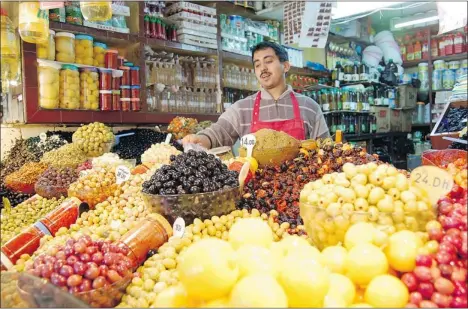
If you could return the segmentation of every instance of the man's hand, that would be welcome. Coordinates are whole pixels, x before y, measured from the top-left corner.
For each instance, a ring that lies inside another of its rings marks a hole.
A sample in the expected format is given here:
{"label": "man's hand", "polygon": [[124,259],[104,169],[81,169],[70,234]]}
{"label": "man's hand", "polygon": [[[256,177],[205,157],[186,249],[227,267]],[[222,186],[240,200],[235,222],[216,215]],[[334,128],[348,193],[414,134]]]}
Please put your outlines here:
{"label": "man's hand", "polygon": [[207,136],[201,135],[190,134],[183,138],[182,142],[184,146],[185,145],[190,143],[194,144],[198,144],[202,146],[207,149],[210,149],[212,145],[211,144],[210,140]]}

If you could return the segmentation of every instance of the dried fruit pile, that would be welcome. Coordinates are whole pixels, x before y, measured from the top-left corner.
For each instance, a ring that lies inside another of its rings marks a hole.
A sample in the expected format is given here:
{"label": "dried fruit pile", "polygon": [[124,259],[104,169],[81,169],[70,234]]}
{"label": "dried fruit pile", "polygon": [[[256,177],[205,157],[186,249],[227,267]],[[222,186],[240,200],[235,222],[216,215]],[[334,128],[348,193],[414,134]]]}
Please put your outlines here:
{"label": "dried fruit pile", "polygon": [[375,157],[368,155],[362,148],[358,147],[354,148],[349,145],[335,144],[337,145],[325,145],[316,150],[312,150],[308,152],[302,150],[299,157],[293,160],[285,162],[279,166],[268,166],[257,171],[254,178],[248,182],[244,189],[244,195],[237,205],[238,208],[257,209],[263,213],[267,213],[271,210],[277,210],[279,214],[278,218],[280,222],[286,222],[290,223],[290,232],[294,233],[294,229],[303,222],[299,215],[299,199],[300,193],[304,186],[311,181],[321,178],[323,175],[334,172],[340,172],[344,163],[349,162],[358,165],[367,163],[373,161],[378,161]]}

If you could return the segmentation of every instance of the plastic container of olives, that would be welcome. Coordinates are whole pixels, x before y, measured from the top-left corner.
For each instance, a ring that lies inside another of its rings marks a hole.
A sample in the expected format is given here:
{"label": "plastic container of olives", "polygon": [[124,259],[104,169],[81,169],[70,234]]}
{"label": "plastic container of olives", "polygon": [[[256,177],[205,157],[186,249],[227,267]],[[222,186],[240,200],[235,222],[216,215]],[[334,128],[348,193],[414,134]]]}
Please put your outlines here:
{"label": "plastic container of olives", "polygon": [[[292,160],[292,159],[296,158],[299,153],[300,148],[299,147],[293,147],[275,148],[258,150],[254,148],[253,151],[252,156],[256,159],[260,166],[271,165],[278,165],[288,160]],[[247,153],[246,148],[240,146],[239,151],[240,157],[246,157]]]}
{"label": "plastic container of olives", "polygon": [[67,197],[68,186],[61,186],[45,185],[41,185],[41,184],[37,182],[34,187],[36,193],[41,196],[48,199],[54,198],[59,198],[62,196]]}
{"label": "plastic container of olives", "polygon": [[64,291],[45,280],[34,276],[25,272],[2,272],[0,288],[1,292],[1,307],[4,308],[86,308],[90,307],[69,293]]}
{"label": "plastic container of olives", "polygon": [[196,217],[202,220],[210,218],[213,216],[219,216],[230,213],[236,209],[236,203],[240,196],[240,191],[238,187],[228,189],[220,190],[212,192],[192,194],[170,195],[154,195],[143,192],[143,197],[147,206],[154,212],[163,215],[172,225],[178,217],[182,217],[187,225],[192,223]]}
{"label": "plastic container of olives", "polygon": [[89,144],[87,140],[83,138],[78,138],[74,137],[72,142],[79,144],[84,153],[85,153],[89,156],[94,157],[98,157],[104,154],[105,153],[109,153],[111,150],[115,142],[113,139],[112,141],[105,143],[100,143],[98,147],[89,148],[89,146],[84,146]]}
{"label": "plastic container of olives", "polygon": [[436,213],[431,209],[427,211],[421,211],[417,210],[412,213],[394,213],[357,211],[343,212],[339,215],[333,216],[328,214],[326,209],[309,205],[308,203],[300,202],[300,214],[303,219],[306,230],[317,248],[321,250],[327,247],[336,245],[340,243],[344,243],[344,237],[348,229],[353,225],[359,222],[367,222],[371,223],[378,229],[390,235],[398,231],[406,229],[414,232],[425,231],[425,226],[427,222],[436,218]]}
{"label": "plastic container of olives", "polygon": [[76,298],[86,303],[90,306],[94,308],[112,308],[116,306],[120,303],[122,297],[125,293],[127,287],[130,283],[134,275],[128,275],[121,280],[114,283],[108,286],[105,286],[101,288],[79,293],[73,294]]}

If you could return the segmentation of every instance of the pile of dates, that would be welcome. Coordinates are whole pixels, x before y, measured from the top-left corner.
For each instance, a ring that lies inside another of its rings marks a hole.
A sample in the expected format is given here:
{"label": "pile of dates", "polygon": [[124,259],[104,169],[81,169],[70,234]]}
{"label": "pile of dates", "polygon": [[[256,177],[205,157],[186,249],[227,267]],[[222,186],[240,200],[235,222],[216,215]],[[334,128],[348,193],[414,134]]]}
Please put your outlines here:
{"label": "pile of dates", "polygon": [[308,182],[321,178],[323,175],[335,172],[341,172],[344,163],[349,162],[357,165],[361,165],[373,161],[377,161],[376,157],[369,155],[360,147],[353,147],[347,144],[338,144],[332,145],[328,144],[320,148],[306,152],[301,151],[299,157],[284,163],[278,166],[268,166],[257,171],[254,178],[249,181],[244,188],[244,193],[242,198],[237,204],[237,208],[257,209],[262,213],[268,213],[272,210],[278,211],[278,218],[279,222],[289,222],[291,229],[295,229],[298,225],[304,224],[299,214],[299,201],[300,193],[303,188]]}

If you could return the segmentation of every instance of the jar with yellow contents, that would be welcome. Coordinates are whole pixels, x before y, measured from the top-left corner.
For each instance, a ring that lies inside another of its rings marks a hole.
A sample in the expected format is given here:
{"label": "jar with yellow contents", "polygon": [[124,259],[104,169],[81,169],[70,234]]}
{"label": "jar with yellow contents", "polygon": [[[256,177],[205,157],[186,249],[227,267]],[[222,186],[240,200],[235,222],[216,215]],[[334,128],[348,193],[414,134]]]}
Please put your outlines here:
{"label": "jar with yellow contents", "polygon": [[100,22],[106,21],[112,18],[112,9],[110,1],[100,1],[96,2],[84,1],[80,1],[80,6],[82,14],[84,18],[89,21],[102,21]]}
{"label": "jar with yellow contents", "polygon": [[78,67],[71,65],[67,64],[62,66],[62,70],[60,72],[60,108],[67,109],[79,109],[80,105],[80,79]]}
{"label": "jar with yellow contents", "polygon": [[93,63],[94,66],[103,68],[105,65],[105,56],[107,49],[107,45],[103,43],[99,42],[94,42],[93,47],[94,58]]}
{"label": "jar with yellow contents", "polygon": [[93,37],[92,37],[88,35],[76,35],[75,38],[75,46],[76,62],[77,64],[92,65],[94,64],[93,53],[94,55],[93,48]]}
{"label": "jar with yellow contents", "polygon": [[80,108],[87,110],[99,110],[99,76],[97,68],[80,68],[80,84],[81,88],[80,101]]}
{"label": "jar with yellow contents", "polygon": [[45,109],[55,109],[59,108],[59,74],[61,65],[54,63],[48,63],[38,58],[38,83],[39,107]]}
{"label": "jar with yellow contents", "polygon": [[19,33],[22,39],[26,42],[35,44],[40,43],[44,43],[47,41],[49,33],[49,10],[41,10],[39,1],[24,1],[19,4],[19,8],[18,17],[19,18],[18,25]]}
{"label": "jar with yellow contents", "polygon": [[64,32],[60,32],[56,34],[55,40],[56,56],[56,61],[71,63],[75,63],[75,35],[71,33]]}
{"label": "jar with yellow contents", "polygon": [[55,31],[51,30],[49,30],[49,36],[48,40],[44,43],[37,44],[36,47],[37,58],[42,59],[50,60],[54,61],[55,59]]}

